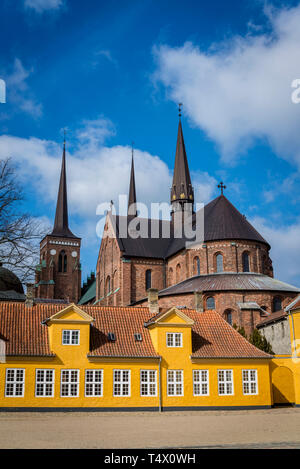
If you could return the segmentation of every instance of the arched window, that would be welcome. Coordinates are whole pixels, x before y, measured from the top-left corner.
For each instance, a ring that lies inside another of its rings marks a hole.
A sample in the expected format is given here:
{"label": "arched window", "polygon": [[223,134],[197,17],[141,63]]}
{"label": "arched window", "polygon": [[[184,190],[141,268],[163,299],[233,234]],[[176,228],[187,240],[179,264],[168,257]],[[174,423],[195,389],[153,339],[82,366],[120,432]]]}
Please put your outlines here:
{"label": "arched window", "polygon": [[206,301],[206,306],[207,310],[214,310],[215,308],[215,301],[214,297],[208,297]]}
{"label": "arched window", "polygon": [[224,315],[227,322],[231,325],[233,324],[232,310],[229,309],[225,311]]}
{"label": "arched window", "polygon": [[61,272],[67,272],[67,256],[65,251],[63,250],[62,250],[59,255],[58,267],[58,271]]}
{"label": "arched window", "polygon": [[194,259],[194,275],[200,275],[200,260],[198,256],[197,255]]}
{"label": "arched window", "polygon": [[111,279],[109,275],[106,280],[106,289],[105,293],[106,295],[111,292]]}
{"label": "arched window", "polygon": [[282,301],[280,297],[275,297],[273,300],[273,312],[277,312],[282,310]]}
{"label": "arched window", "polygon": [[169,284],[170,286],[173,285],[173,270],[171,267],[169,270]]}
{"label": "arched window", "polygon": [[223,255],[220,253],[219,252],[216,256],[216,261],[217,273],[219,273],[223,272]]}
{"label": "arched window", "polygon": [[242,256],[243,272],[250,272],[250,259],[249,254],[248,252],[244,252]]}
{"label": "arched window", "polygon": [[177,264],[176,269],[176,283],[179,283],[181,279],[181,265],[179,264]]}
{"label": "arched window", "polygon": [[114,292],[118,287],[118,273],[116,269],[113,276],[113,286]]}
{"label": "arched window", "polygon": [[145,285],[146,291],[151,288],[151,285],[152,281],[151,283],[152,272],[151,270],[147,270],[145,274]]}

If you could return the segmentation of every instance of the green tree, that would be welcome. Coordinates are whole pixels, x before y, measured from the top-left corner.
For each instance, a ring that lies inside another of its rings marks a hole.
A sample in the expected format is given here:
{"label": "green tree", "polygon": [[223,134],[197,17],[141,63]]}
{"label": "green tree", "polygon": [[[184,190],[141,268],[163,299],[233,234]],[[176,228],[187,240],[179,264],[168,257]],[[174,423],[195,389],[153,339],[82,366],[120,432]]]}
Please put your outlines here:
{"label": "green tree", "polygon": [[249,342],[259,349],[269,354],[275,355],[274,354],[271,344],[268,342],[266,338],[262,335],[258,329],[254,329],[253,333],[251,334],[249,338]]}

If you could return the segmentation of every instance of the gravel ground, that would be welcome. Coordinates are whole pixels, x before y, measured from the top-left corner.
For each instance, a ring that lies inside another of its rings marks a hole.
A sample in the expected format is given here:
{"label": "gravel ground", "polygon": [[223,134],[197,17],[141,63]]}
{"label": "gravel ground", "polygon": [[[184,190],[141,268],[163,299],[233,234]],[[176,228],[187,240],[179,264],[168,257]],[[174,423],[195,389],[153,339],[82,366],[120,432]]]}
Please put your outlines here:
{"label": "gravel ground", "polygon": [[184,412],[146,413],[118,413],[114,412],[84,413],[0,413],[0,448],[66,448],[70,449],[79,448],[105,448],[109,449],[120,448],[300,448],[300,408],[278,408],[268,410]]}

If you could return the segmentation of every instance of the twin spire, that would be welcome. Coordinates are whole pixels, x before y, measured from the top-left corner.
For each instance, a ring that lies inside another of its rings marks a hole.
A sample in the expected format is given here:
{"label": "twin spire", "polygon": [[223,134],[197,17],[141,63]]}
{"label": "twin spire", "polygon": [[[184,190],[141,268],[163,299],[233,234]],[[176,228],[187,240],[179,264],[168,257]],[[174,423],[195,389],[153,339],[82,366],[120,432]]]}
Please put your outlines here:
{"label": "twin spire", "polygon": [[137,216],[137,206],[136,191],[135,180],[134,159],[134,154],[133,143],[132,146],[132,158],[131,165],[130,184],[129,188],[128,205],[128,216],[138,217]]}
{"label": "twin spire", "polygon": [[64,138],[63,150],[61,171],[56,210],[54,225],[51,235],[55,236],[63,237],[78,238],[70,231],[68,223],[68,210],[67,193],[66,170],[66,143]]}

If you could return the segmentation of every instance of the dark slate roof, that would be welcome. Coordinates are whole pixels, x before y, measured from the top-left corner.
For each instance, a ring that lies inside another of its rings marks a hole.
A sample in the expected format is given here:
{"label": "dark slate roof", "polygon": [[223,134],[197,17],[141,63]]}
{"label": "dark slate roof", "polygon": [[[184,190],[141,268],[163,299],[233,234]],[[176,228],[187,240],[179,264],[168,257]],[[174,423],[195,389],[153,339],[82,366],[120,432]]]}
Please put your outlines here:
{"label": "dark slate roof", "polygon": [[80,305],[89,304],[87,303],[95,302],[96,298],[96,279],[90,286],[83,296],[81,298],[78,303]]}
{"label": "dark slate roof", "polygon": [[11,291],[0,291],[0,301],[25,301],[27,295],[19,293],[13,290],[9,290]]}
{"label": "dark slate roof", "polygon": [[0,291],[3,292],[13,291],[20,294],[24,294],[24,290],[21,282],[17,276],[11,271],[9,269],[5,268],[0,263]]}
{"label": "dark slate roof", "polygon": [[137,216],[136,204],[137,202],[136,194],[135,175],[134,166],[134,162],[133,153],[132,156],[131,170],[130,179],[129,195],[128,200],[128,210],[131,208],[130,215],[135,216]]}
{"label": "dark slate roof", "polygon": [[211,291],[234,291],[238,290],[249,291],[260,291],[293,292],[298,293],[300,292],[300,288],[285,283],[262,274],[254,273],[214,273],[216,274],[202,275],[193,277],[175,285],[169,287],[159,292],[160,297],[180,294],[191,293],[195,291],[202,291],[206,292]]}
{"label": "dark slate roof", "polygon": [[72,238],[78,238],[70,231],[68,223],[68,212],[67,193],[66,170],[65,144],[64,144],[61,171],[59,187],[57,202],[55,218],[54,227],[51,236],[65,237]]}
{"label": "dark slate roof", "polygon": [[178,131],[176,151],[175,160],[174,172],[171,193],[171,202],[178,200],[182,202],[183,201],[194,202],[194,194],[192,186],[191,181],[187,158],[184,140],[183,136],[181,120],[179,122]]}
{"label": "dark slate roof", "polygon": [[[204,242],[223,240],[248,240],[263,243],[270,247],[267,242],[246,219],[229,201],[223,194],[204,207]],[[121,220],[127,226],[133,217],[124,217],[111,215],[112,220],[116,222],[116,229],[119,246],[125,256],[132,257],[140,257],[165,259],[170,257],[185,248],[186,238],[174,238],[173,225],[171,221],[165,220],[152,220],[159,225],[159,238],[151,238],[151,220],[140,218],[141,223],[148,223],[148,229],[149,237],[133,239],[129,237],[125,238],[119,235],[119,228]],[[162,238],[163,229],[171,234],[169,238]],[[194,221],[197,216],[194,215]]]}
{"label": "dark slate roof", "polygon": [[288,316],[288,313],[286,311],[282,310],[277,312],[269,314],[268,316],[255,326],[258,328],[258,329],[265,326],[270,324],[275,323],[284,319]]}

